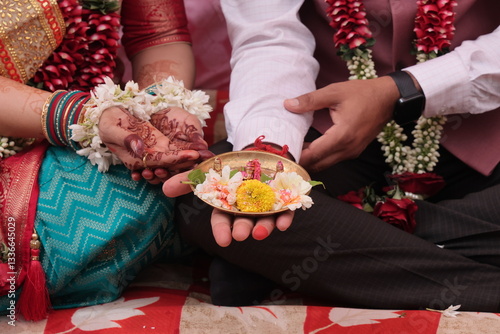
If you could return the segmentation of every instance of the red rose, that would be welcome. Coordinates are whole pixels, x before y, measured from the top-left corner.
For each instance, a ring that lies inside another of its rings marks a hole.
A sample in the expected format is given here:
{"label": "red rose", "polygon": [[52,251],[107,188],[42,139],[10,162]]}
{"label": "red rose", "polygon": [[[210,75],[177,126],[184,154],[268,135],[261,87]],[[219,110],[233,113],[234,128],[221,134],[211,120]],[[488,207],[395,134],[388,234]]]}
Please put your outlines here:
{"label": "red rose", "polygon": [[358,191],[351,191],[347,193],[347,194],[336,197],[340,200],[350,204],[356,207],[356,208],[363,209],[363,205],[362,203],[363,199],[362,195],[363,194]]}
{"label": "red rose", "polygon": [[424,173],[420,174],[414,173],[407,172],[400,174],[394,174],[389,177],[394,180],[402,191],[424,196],[424,197],[429,197],[437,193],[444,187],[445,183],[442,177],[436,174],[432,173]]}
{"label": "red rose", "polygon": [[388,198],[383,202],[378,202],[375,206],[373,215],[388,223],[405,231],[413,234],[416,224],[415,217],[415,213],[417,209],[417,205],[413,200],[406,198],[398,199]]}

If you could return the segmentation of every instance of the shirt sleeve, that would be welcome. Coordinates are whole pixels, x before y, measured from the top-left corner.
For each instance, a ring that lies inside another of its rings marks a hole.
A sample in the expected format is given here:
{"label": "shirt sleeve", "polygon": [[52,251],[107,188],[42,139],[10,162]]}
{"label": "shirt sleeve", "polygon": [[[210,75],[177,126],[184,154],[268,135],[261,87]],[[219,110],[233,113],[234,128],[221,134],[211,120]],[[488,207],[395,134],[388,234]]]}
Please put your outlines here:
{"label": "shirt sleeve", "polygon": [[490,34],[484,35],[473,41],[466,41],[449,53],[440,57],[403,69],[413,74],[421,86],[426,98],[426,106],[423,114],[428,117],[440,115],[463,113],[477,114],[494,110],[500,107],[500,27]]}
{"label": "shirt sleeve", "polygon": [[287,111],[283,106],[284,99],[295,97],[314,90],[318,69],[318,65],[313,56],[315,45],[314,38],[310,31],[300,22],[298,12],[304,0],[259,0],[245,1],[221,0],[221,6],[227,22],[229,36],[233,50],[231,61],[232,70],[230,88],[230,100],[225,107],[226,128],[228,133],[228,139],[233,145],[233,150],[239,150],[252,143],[261,135],[265,136],[264,141],[282,145],[288,145],[295,160],[299,159],[304,137],[312,121],[312,113],[298,115]]}

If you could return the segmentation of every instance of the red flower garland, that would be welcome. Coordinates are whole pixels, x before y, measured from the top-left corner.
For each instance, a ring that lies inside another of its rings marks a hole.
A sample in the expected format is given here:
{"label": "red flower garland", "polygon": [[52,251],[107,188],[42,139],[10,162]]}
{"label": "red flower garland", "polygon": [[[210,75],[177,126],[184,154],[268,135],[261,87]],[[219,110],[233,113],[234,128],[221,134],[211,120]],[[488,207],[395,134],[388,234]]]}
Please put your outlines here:
{"label": "red flower garland", "polygon": [[[405,197],[405,193],[411,193],[415,195],[431,196],[443,188],[444,182],[440,176],[432,173],[419,174],[408,172],[390,176],[396,183],[396,187],[391,187],[386,196],[382,197],[376,196],[370,186],[358,191],[352,191],[338,198],[356,207],[371,213],[383,220],[408,232],[413,232],[415,227],[415,212],[418,208],[412,199]],[[429,58],[433,58],[447,52],[455,31],[454,23],[455,15],[453,8],[457,4],[455,0],[417,0],[417,11],[414,30],[416,37],[414,44],[417,54],[422,54]],[[367,48],[375,43],[366,18],[366,10],[362,1],[356,0],[324,0],[330,5],[327,10],[327,14],[332,18],[330,24],[336,31],[333,38],[335,46],[344,60],[350,60],[356,55],[360,55],[367,52]]]}
{"label": "red flower garland", "polygon": [[365,51],[367,47],[373,46],[375,41],[372,36],[372,33],[368,26],[368,21],[366,18],[366,10],[363,2],[352,0],[324,0],[330,5],[327,9],[327,15],[332,18],[330,25],[336,31],[333,37],[335,47],[339,49],[339,55],[345,60],[351,59],[355,50]]}
{"label": "red flower garland", "polygon": [[325,0],[330,5],[327,10],[328,14],[332,19],[329,25],[336,30],[333,38],[336,49],[344,45],[348,45],[351,50],[367,43],[368,40],[372,38],[372,34],[368,26],[368,21],[366,18],[366,11],[363,2],[350,0]]}
{"label": "red flower garland", "polygon": [[418,9],[415,21],[415,26],[414,30],[416,37],[415,44],[417,51],[427,53],[425,54],[435,53],[436,56],[444,53],[449,49],[454,33],[455,29],[454,25],[455,13],[452,8],[458,4],[453,0],[437,0],[432,1],[428,0],[417,0]]}
{"label": "red flower garland", "polygon": [[81,4],[76,0],[58,0],[59,5],[66,24],[66,34],[61,44],[45,62],[35,75],[33,79],[35,84],[42,85],[45,90],[54,91],[59,89],[88,91],[98,84],[104,83],[104,77],[108,76],[112,78],[115,67],[119,42],[119,36],[120,16],[114,10],[107,13],[97,10],[86,8],[85,1]]}

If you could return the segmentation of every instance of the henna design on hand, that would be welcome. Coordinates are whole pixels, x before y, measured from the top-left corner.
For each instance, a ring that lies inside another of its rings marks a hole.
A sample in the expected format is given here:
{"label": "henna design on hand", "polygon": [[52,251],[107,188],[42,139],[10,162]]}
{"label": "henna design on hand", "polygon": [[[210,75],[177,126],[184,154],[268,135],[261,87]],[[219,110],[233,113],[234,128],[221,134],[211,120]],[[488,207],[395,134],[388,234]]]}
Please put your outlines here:
{"label": "henna design on hand", "polygon": [[126,130],[137,134],[144,142],[147,147],[151,147],[157,144],[157,139],[153,132],[153,129],[147,125],[147,122],[135,118],[130,115],[128,121],[129,125],[126,128]]}
{"label": "henna design on hand", "polygon": [[168,108],[161,112],[154,115],[151,120],[152,124],[169,139],[172,144],[171,150],[184,150],[186,149],[191,150],[206,149],[207,147],[197,127],[193,124],[189,124],[185,122],[181,122],[168,116],[168,115],[172,108]]}

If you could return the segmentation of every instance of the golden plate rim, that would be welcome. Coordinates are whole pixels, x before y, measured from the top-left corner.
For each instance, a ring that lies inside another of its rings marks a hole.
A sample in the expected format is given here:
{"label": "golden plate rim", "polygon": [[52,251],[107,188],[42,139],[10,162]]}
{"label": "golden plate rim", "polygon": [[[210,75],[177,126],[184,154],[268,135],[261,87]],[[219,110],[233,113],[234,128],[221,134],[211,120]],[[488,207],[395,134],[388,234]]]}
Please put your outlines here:
{"label": "golden plate rim", "polygon": [[[248,162],[249,160],[257,159],[261,162],[261,166],[267,166],[270,163],[274,163],[274,167],[278,161],[282,161],[285,172],[290,171],[295,171],[306,181],[311,181],[311,178],[307,171],[301,166],[295,162],[289,159],[273,153],[258,151],[253,151],[250,150],[246,151],[235,151],[223,153],[210,158],[197,165],[195,169],[199,169],[205,173],[211,168],[213,167],[214,160],[217,158],[221,159],[222,166],[226,165],[223,160],[239,158]],[[237,216],[254,217],[260,217],[273,215],[287,211],[289,208],[284,208],[277,210],[262,212],[245,212],[230,210],[216,206],[196,196],[205,203],[223,212]],[[194,191],[195,187],[194,185],[190,184],[191,189]],[[266,167],[261,167],[263,169],[270,170]],[[240,165],[239,165],[235,167],[245,167]],[[230,163],[230,168],[234,168]]]}

